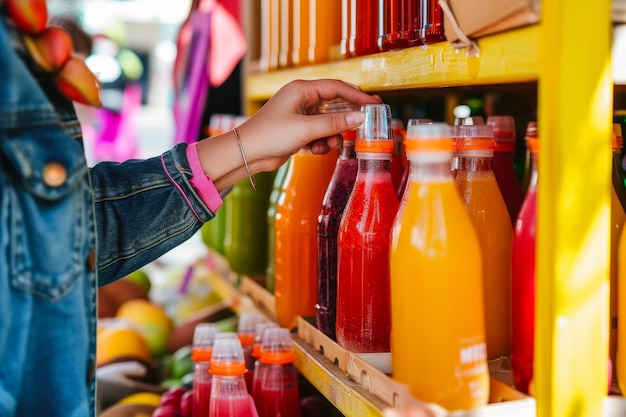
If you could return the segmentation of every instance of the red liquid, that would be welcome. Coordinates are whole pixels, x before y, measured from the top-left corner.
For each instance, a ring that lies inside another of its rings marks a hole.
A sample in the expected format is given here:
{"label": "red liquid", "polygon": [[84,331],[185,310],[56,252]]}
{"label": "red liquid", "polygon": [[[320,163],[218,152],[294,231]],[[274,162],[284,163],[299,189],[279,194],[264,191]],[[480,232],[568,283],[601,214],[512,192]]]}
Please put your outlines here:
{"label": "red liquid", "polygon": [[266,364],[260,362],[256,369],[253,396],[256,407],[259,417],[272,417],[281,416],[298,417],[302,416],[300,396],[297,379],[298,378],[297,371],[290,365]]}
{"label": "red liquid", "polygon": [[385,51],[400,49],[419,44],[419,31],[418,4],[417,0],[391,0],[386,5],[384,21],[385,33],[382,44],[382,49]]}
{"label": "red liquid", "polygon": [[[391,325],[390,300],[390,271],[389,264],[390,234],[399,204],[389,171],[389,161],[359,160],[360,170],[340,227],[338,242],[338,285],[337,308],[337,342],[343,347],[354,352],[389,352],[390,348],[389,334]],[[379,166],[386,164],[386,168],[364,172],[363,163],[373,163]]]}
{"label": "red liquid", "polygon": [[196,376],[193,383],[193,396],[192,417],[208,417],[211,397],[211,377],[207,372],[207,376],[206,380],[199,380]]}
{"label": "red liquid", "polygon": [[379,38],[382,34],[382,29],[381,20],[383,17],[379,10],[379,3],[384,0],[352,0],[350,10],[350,32],[348,50],[348,55],[353,56],[361,56],[375,53],[381,50],[378,43]]}
{"label": "red liquid", "polygon": [[512,337],[511,358],[513,374],[516,388],[523,393],[528,393],[529,384],[533,376],[534,344],[535,292],[535,257],[536,223],[536,180],[532,181],[521,208],[514,232],[512,262]]}
{"label": "red liquid", "polygon": [[211,417],[252,417],[256,415],[252,408],[253,403],[248,395],[243,396],[226,398],[223,397],[212,399],[210,414],[204,415]]}
{"label": "red liquid", "polygon": [[420,0],[420,36],[422,44],[428,44],[445,41],[443,11],[439,5],[437,0]]}

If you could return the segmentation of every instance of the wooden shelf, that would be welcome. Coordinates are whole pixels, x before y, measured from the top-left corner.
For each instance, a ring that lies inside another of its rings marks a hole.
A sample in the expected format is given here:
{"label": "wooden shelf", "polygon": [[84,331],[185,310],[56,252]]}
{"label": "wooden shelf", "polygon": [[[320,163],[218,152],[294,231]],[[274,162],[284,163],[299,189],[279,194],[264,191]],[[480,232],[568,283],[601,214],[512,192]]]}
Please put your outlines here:
{"label": "wooden shelf", "polygon": [[538,45],[540,26],[534,25],[520,29],[478,39],[477,43],[480,49],[480,55],[476,57],[469,57],[467,48],[455,49],[450,43],[446,42],[342,60],[324,64],[279,70],[271,72],[251,74],[246,77],[246,101],[265,101],[287,82],[297,79],[337,78],[357,85],[367,91],[377,91],[451,86],[515,83],[536,81],[538,70]]}

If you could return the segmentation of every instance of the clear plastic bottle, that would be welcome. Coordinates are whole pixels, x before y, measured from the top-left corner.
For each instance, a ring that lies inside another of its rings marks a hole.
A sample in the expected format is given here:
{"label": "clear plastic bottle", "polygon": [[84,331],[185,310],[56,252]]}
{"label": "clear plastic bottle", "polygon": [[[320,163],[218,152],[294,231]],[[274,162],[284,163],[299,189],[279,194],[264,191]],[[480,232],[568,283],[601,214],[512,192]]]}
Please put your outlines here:
{"label": "clear plastic bottle", "polygon": [[408,126],[405,144],[411,165],[411,183],[401,203],[392,234],[391,260],[392,336],[393,379],[408,386],[413,395],[423,401],[436,403],[449,410],[468,410],[487,403],[489,392],[489,372],[487,366],[482,278],[482,255],[476,230],[464,206],[450,170],[451,151],[452,147],[449,126],[442,123]]}
{"label": "clear plastic bottle", "polygon": [[265,330],[261,348],[261,354],[256,368],[253,395],[254,400],[260,417],[275,417],[280,416],[301,417],[302,413],[298,383],[298,375],[296,369],[291,365],[296,359],[289,330],[284,328],[270,328]]}
{"label": "clear plastic bottle", "polygon": [[259,313],[253,312],[244,312],[239,315],[238,322],[237,334],[243,349],[246,366],[248,370],[245,375],[246,384],[249,392],[252,392],[252,384],[254,363],[254,359],[252,356],[252,352],[254,341],[256,324],[261,322],[265,319]]}
{"label": "clear plastic bottle", "polygon": [[492,164],[496,143],[491,125],[471,125],[469,126],[460,126],[456,146],[459,164],[456,172],[455,181],[478,235],[483,259],[483,286],[487,356],[491,360],[510,356],[510,313],[512,226],[507,208],[497,183],[496,177],[492,169]]}
{"label": "clear plastic bottle", "polygon": [[[337,238],[340,222],[357,176],[358,164],[355,151],[355,144],[356,130],[351,130],[342,134],[343,139],[340,154],[336,163],[335,168],[323,198],[321,211],[318,217],[317,230],[318,258],[318,283],[316,311],[316,320],[318,329],[334,340],[335,334],[337,283]],[[322,113],[349,111],[355,110],[355,105],[344,101],[330,101],[322,104],[318,110]]]}
{"label": "clear plastic bottle", "polygon": [[[403,197],[409,184],[411,168],[407,158],[407,162],[403,172],[401,181],[397,188],[398,199],[402,200]],[[431,124],[433,121],[430,119],[422,118],[418,119],[414,118],[407,121],[407,126],[422,124]],[[403,137],[403,151],[406,157],[406,150],[404,144],[404,137],[406,134],[406,130],[404,130]]]}
{"label": "clear plastic bottle", "polygon": [[366,118],[357,131],[356,148],[359,169],[355,183],[340,224],[338,237],[337,304],[336,334],[338,344],[346,349],[357,353],[370,363],[383,371],[390,371],[390,346],[389,335],[391,330],[390,283],[389,260],[390,234],[399,203],[390,172],[390,167],[394,146],[394,137],[391,125],[391,109],[387,104],[361,106]]}
{"label": "clear plastic bottle", "polygon": [[194,376],[192,388],[192,417],[208,417],[209,409],[211,394],[211,385],[212,377],[209,373],[210,362],[212,354],[212,350],[217,330],[217,326],[213,323],[201,323],[195,326],[192,347],[192,359],[194,366]]}
{"label": "clear plastic bottle", "polygon": [[253,417],[258,416],[254,401],[247,391],[244,375],[247,371],[241,344],[237,338],[224,337],[215,339],[209,372],[213,375],[210,408],[208,417]]}

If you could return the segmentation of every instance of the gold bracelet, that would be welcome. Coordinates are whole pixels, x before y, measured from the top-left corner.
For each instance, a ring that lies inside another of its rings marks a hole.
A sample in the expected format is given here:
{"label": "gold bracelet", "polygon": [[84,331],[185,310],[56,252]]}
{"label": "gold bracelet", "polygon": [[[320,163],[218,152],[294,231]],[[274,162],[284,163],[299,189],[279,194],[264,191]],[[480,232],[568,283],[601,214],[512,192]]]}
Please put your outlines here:
{"label": "gold bracelet", "polygon": [[232,130],[236,138],[240,151],[246,171],[247,171],[248,176],[253,189],[256,191],[257,190],[257,186],[255,181],[253,175],[252,175],[247,162],[244,151],[238,132],[235,127]]}

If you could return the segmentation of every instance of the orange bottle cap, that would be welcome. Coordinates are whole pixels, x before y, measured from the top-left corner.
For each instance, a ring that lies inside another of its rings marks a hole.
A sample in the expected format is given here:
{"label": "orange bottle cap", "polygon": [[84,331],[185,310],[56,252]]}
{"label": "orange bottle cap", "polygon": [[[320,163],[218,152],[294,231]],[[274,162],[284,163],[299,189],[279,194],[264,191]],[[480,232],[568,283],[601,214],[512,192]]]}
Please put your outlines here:
{"label": "orange bottle cap", "polygon": [[294,362],[296,359],[290,334],[289,329],[277,327],[266,329],[261,346],[261,355],[259,359],[260,362],[268,364],[286,364]]}
{"label": "orange bottle cap", "polygon": [[409,124],[407,128],[407,135],[405,141],[405,147],[407,152],[418,152],[422,153],[429,152],[444,152],[451,153],[453,150],[453,140],[451,136],[451,127],[444,123],[432,123],[430,124],[423,124],[413,125]]}
{"label": "orange bottle cap", "polygon": [[213,348],[209,372],[214,375],[225,376],[238,376],[246,373],[245,363],[243,351],[240,341],[236,338],[228,337],[230,338],[220,338],[216,339]]}
{"label": "orange bottle cap", "polygon": [[212,354],[212,348],[193,348],[191,357],[192,361],[197,362],[207,362],[211,360]]}

